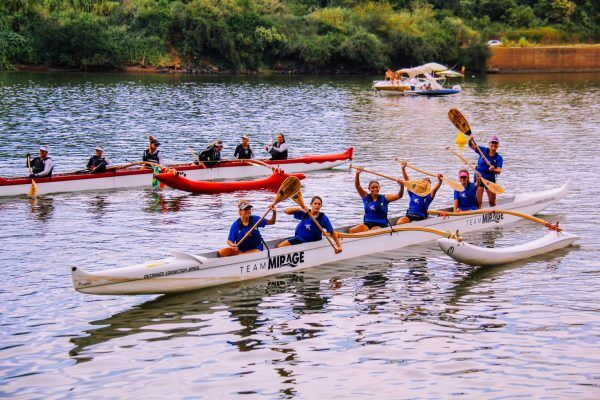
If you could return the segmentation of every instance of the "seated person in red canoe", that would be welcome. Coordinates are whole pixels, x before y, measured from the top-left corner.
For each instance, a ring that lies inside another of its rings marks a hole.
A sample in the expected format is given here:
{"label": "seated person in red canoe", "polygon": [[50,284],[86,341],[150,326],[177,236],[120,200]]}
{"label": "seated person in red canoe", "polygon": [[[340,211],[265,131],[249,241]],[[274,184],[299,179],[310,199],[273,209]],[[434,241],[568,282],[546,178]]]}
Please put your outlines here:
{"label": "seated person in red canoe", "polygon": [[288,158],[288,145],[285,141],[285,136],[281,133],[279,133],[275,142],[269,146],[266,146],[265,149],[267,151],[271,154],[271,160],[284,160]]}
{"label": "seated person in red canoe", "polygon": [[224,146],[223,142],[220,139],[209,146],[199,154],[198,159],[194,164],[200,164],[200,162],[207,166],[212,166],[218,163],[221,159],[221,152]]}
{"label": "seated person in red canoe", "polygon": [[104,156],[104,152],[102,146],[97,146],[95,149],[95,155],[91,156],[85,168],[92,174],[94,174],[106,172],[106,168],[111,162]]}
{"label": "seated person in red canoe", "polygon": [[[300,207],[290,207],[283,210],[286,214],[291,215],[296,219],[301,221],[296,228],[294,236],[278,244],[277,247],[281,247],[322,240],[323,233],[306,212]],[[334,253],[339,254],[342,250],[342,246],[336,231],[335,232],[329,219],[324,213],[320,212],[322,205],[322,199],[318,196],[314,196],[311,200],[309,212],[313,215],[321,227],[333,237],[337,247]]]}
{"label": "seated person in red canoe", "polygon": [[[257,229],[251,230],[254,225],[260,220],[260,217],[251,214],[253,207],[249,201],[245,199],[238,200],[238,212],[240,217],[232,224],[227,241],[228,247],[218,250],[219,257],[225,257],[248,253],[258,252],[263,250],[263,240],[258,228],[262,228],[266,226],[275,224],[276,220],[276,211],[275,207],[272,203],[269,208],[272,212],[272,217],[268,220],[263,219],[258,225]],[[246,237],[247,232],[251,233]]]}
{"label": "seated person in red canoe", "polygon": [[49,151],[47,146],[41,146],[39,149],[39,156],[34,158],[31,161],[29,152],[26,156],[27,158],[27,166],[30,170],[29,178],[39,178],[46,177],[50,178],[52,176],[53,166],[53,161],[48,155]]}

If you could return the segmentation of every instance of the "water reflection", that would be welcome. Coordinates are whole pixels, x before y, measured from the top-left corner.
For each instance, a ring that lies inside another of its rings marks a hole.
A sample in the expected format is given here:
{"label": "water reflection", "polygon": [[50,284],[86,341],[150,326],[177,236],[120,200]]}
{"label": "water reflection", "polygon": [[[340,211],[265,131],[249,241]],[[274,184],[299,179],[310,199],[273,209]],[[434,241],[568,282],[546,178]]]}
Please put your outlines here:
{"label": "water reflection", "polygon": [[29,208],[32,216],[34,217],[34,219],[40,222],[48,222],[51,218],[54,211],[54,197],[50,196],[35,196],[28,199]]}
{"label": "water reflection", "polygon": [[157,212],[161,213],[178,212],[182,211],[185,207],[189,195],[185,194],[174,197],[170,197],[166,196],[163,192],[159,191],[147,191],[148,201],[147,206],[143,208],[143,211],[152,213]]}

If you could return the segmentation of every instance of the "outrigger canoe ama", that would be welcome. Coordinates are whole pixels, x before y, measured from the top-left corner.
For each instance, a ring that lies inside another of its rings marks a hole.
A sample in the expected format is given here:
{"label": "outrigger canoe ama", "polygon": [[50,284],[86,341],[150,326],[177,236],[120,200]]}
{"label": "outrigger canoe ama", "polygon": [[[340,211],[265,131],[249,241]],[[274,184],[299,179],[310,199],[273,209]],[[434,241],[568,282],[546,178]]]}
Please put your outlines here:
{"label": "outrigger canoe ama", "polygon": [[[53,193],[65,192],[140,187],[144,186],[151,187],[153,173],[152,169],[139,167],[134,169],[119,169],[97,174],[79,173],[72,173],[56,174],[49,178],[36,178],[37,190],[38,195]],[[177,164],[169,166],[186,173],[188,179],[206,181],[221,179],[240,179],[271,174],[268,169],[257,165],[251,165],[247,162],[242,160],[230,160],[221,162],[212,168],[204,168],[190,163],[186,164]],[[330,169],[351,160],[353,155],[353,148],[351,147],[342,153],[309,155],[290,159],[273,161],[265,159],[266,163],[275,167],[279,166],[288,173],[301,173],[311,171]],[[0,177],[0,197],[9,196],[28,195],[31,184],[31,180],[27,177],[5,178]]]}
{"label": "outrigger canoe ama", "polygon": [[[342,252],[336,256],[326,240],[279,248],[274,247],[283,239],[268,241],[266,250],[259,252],[218,259],[216,251],[196,255],[178,252],[173,252],[171,257],[126,267],[94,272],[88,272],[77,266],[71,268],[72,282],[75,290],[83,293],[113,295],[158,294],[188,291],[233,282],[237,282],[282,273],[289,273],[325,264],[428,242],[438,238],[430,233],[413,231],[401,231],[369,237],[344,239]],[[520,217],[490,210],[488,214],[464,216],[432,217],[425,220],[402,225],[402,227],[418,226],[435,228],[440,230],[453,232],[457,230],[461,233],[489,229],[521,220]],[[565,196],[568,190],[569,181],[561,187],[543,192],[524,194],[498,199],[498,207],[533,215],[556,203]],[[398,220],[398,216],[391,219],[392,225]],[[337,230],[347,232],[348,226]]]}
{"label": "outrigger canoe ama", "polygon": [[255,180],[243,181],[197,181],[185,178],[181,173],[166,172],[155,175],[158,180],[172,188],[188,192],[200,194],[212,194],[248,190],[259,190],[263,189],[272,190],[277,190],[288,176],[294,176],[300,179],[304,179],[305,175],[300,173],[290,174],[277,170],[268,177]]}

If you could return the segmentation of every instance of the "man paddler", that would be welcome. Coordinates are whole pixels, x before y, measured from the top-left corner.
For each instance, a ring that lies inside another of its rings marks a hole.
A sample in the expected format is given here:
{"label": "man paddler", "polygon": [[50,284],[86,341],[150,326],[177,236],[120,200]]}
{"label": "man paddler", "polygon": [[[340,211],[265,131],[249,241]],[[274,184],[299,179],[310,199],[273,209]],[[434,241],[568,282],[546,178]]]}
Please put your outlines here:
{"label": "man paddler", "polygon": [[[499,147],[499,139],[497,135],[492,135],[489,140],[489,147],[479,146],[474,142],[473,138],[470,138],[468,143],[470,148],[474,150],[479,156],[476,171],[482,178],[495,183],[496,181],[496,176],[502,172],[503,162],[503,158],[497,151]],[[490,206],[493,207],[496,205],[496,194],[487,189],[481,181],[475,176],[474,180],[477,182],[477,199],[479,208],[481,208],[483,199],[483,192],[485,188],[487,194]],[[484,159],[478,150],[477,147],[485,157]],[[485,158],[492,165],[490,166],[486,161]]]}
{"label": "man paddler", "polygon": [[91,156],[85,168],[92,174],[94,174],[106,172],[106,169],[110,162],[104,155],[104,149],[100,146],[96,146],[95,151],[95,155]]}
{"label": "man paddler", "polygon": [[266,146],[265,149],[267,151],[271,154],[271,160],[284,160],[288,158],[288,144],[285,142],[285,138],[283,134],[279,133],[276,138],[275,142],[269,146]]}
{"label": "man paddler", "polygon": [[49,151],[47,146],[41,146],[39,149],[39,156],[32,159],[30,159],[30,154],[26,155],[28,162],[28,168],[31,168],[31,172],[28,178],[41,178],[46,177],[50,178],[52,175],[53,167],[53,163],[52,159],[48,155]]}

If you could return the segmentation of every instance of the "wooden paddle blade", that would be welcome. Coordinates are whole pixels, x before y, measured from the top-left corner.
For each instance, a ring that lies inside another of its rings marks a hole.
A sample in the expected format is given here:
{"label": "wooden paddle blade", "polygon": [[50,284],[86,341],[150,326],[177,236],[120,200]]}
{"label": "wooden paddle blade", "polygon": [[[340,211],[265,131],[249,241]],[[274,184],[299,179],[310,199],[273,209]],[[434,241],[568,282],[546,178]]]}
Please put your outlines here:
{"label": "wooden paddle blade", "polygon": [[298,192],[298,193],[292,196],[292,200],[299,206],[304,210],[308,209],[307,208],[304,202],[303,197],[301,191]]}
{"label": "wooden paddle blade", "polygon": [[496,194],[502,194],[505,192],[503,188],[499,185],[495,183],[480,177],[481,180],[485,187],[493,193]]}
{"label": "wooden paddle blade", "polygon": [[404,181],[403,183],[407,190],[408,190],[419,196],[423,197],[427,195],[431,192],[431,183],[427,181],[423,180],[419,180],[415,181]]}
{"label": "wooden paddle blade", "polygon": [[29,191],[29,196],[36,196],[37,194],[37,186],[36,182],[32,179],[31,178],[31,183]]}
{"label": "wooden paddle blade", "polygon": [[457,109],[449,109],[448,116],[450,120],[456,128],[467,136],[470,136],[471,132],[470,126],[468,122],[461,112]]}
{"label": "wooden paddle blade", "polygon": [[447,185],[451,187],[453,189],[460,192],[464,191],[464,187],[458,182],[457,181],[446,178],[443,178],[443,182]]}
{"label": "wooden paddle blade", "polygon": [[297,177],[293,176],[288,176],[283,182],[277,192],[277,194],[272,204],[276,204],[289,198],[295,195],[300,191],[301,187],[301,182]]}

